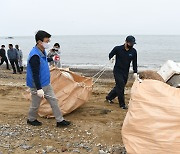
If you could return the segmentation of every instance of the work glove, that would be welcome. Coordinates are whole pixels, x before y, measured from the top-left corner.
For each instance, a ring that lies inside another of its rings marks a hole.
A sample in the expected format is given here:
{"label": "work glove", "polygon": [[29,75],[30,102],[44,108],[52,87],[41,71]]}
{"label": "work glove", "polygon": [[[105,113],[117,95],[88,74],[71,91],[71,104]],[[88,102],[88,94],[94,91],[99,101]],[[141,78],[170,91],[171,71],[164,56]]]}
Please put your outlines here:
{"label": "work glove", "polygon": [[37,89],[37,94],[39,97],[44,98],[44,93],[43,89],[39,89],[38,91]]}
{"label": "work glove", "polygon": [[111,62],[109,63],[114,63],[115,59],[113,58],[112,57],[109,61]]}
{"label": "work glove", "polygon": [[140,79],[138,74],[136,73],[134,73],[133,76],[134,79],[139,81],[141,84],[142,80],[143,79]]}
{"label": "work glove", "polygon": [[136,81],[138,78],[138,74],[136,73],[134,73],[133,76]]}

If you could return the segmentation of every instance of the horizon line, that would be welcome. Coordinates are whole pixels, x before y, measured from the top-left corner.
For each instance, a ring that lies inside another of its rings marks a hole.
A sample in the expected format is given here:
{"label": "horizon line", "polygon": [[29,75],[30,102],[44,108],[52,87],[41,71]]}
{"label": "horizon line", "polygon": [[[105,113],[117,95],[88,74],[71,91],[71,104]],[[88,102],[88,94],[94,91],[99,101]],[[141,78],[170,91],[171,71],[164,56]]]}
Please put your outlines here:
{"label": "horizon line", "polygon": [[[128,34],[69,34],[55,35],[51,34],[51,37],[56,36],[128,36]],[[180,36],[180,34],[132,34],[135,36]],[[12,37],[34,37],[34,35],[18,35],[20,36],[16,35],[12,35],[11,37],[11,35],[5,36],[7,35],[3,36],[0,36],[0,38],[4,38],[5,37],[5,38]]]}

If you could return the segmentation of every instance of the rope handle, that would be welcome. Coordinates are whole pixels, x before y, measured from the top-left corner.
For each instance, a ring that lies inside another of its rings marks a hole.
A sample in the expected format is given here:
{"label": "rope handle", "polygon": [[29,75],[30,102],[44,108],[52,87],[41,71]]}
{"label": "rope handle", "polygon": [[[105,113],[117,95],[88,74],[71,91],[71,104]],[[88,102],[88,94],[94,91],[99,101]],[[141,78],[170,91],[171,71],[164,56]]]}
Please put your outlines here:
{"label": "rope handle", "polygon": [[101,70],[99,71],[93,76],[91,77],[94,78],[95,77],[103,71],[109,64],[107,64],[109,63],[105,64]]}
{"label": "rope handle", "polygon": [[102,71],[101,69],[101,73],[99,71],[98,75],[100,73],[100,74],[97,78],[93,83],[92,85],[94,85],[96,83],[106,70],[106,68],[105,67]]}

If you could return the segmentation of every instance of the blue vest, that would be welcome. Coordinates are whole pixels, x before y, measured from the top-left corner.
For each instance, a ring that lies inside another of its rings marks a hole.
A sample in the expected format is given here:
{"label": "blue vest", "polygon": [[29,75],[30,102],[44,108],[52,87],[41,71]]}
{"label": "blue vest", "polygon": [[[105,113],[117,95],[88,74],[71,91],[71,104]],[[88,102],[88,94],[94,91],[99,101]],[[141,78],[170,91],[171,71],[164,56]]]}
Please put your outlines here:
{"label": "blue vest", "polygon": [[41,85],[41,87],[42,87],[46,86],[50,84],[50,73],[47,59],[46,52],[44,51],[45,54],[44,54],[39,50],[37,46],[35,46],[31,51],[29,54],[29,56],[27,62],[27,68],[26,83],[28,87],[32,88],[36,88],[33,78],[33,76],[31,68],[29,61],[30,60],[32,56],[36,55],[39,56],[40,60],[40,68],[39,77]]}

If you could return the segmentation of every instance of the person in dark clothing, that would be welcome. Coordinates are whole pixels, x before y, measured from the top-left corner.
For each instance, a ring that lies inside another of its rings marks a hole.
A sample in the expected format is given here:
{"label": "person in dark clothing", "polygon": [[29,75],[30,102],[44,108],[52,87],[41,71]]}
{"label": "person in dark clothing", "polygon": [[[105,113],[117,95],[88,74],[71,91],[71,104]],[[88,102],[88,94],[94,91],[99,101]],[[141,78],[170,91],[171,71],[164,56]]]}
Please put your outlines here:
{"label": "person in dark clothing", "polygon": [[50,104],[57,123],[56,124],[57,127],[62,127],[70,125],[71,122],[64,119],[59,108],[57,100],[50,82],[50,72],[48,64],[48,62],[54,60],[54,56],[53,58],[47,58],[47,55],[45,49],[48,49],[51,35],[49,33],[40,30],[35,34],[36,43],[35,47],[31,50],[28,57],[27,66],[27,70],[26,83],[29,88],[30,86],[32,102],[29,111],[27,122],[27,124],[35,126],[39,126],[43,124],[41,122],[37,120],[37,115],[38,109],[40,105],[41,100],[45,97]]}
{"label": "person in dark clothing", "polygon": [[133,47],[135,43],[136,45],[135,39],[132,35],[128,36],[127,37],[124,45],[114,47],[114,49],[110,52],[109,56],[109,60],[112,60],[113,56],[116,56],[116,60],[113,71],[114,76],[116,84],[115,85],[115,86],[106,97],[106,99],[109,103],[113,103],[113,101],[112,100],[117,97],[118,97],[119,104],[120,108],[125,109],[127,109],[127,107],[125,104],[124,93],[124,89],[128,79],[129,70],[131,62],[133,63],[134,78],[137,78],[137,53],[135,49]]}
{"label": "person in dark clothing", "polygon": [[0,65],[2,65],[5,61],[6,63],[6,69],[10,70],[9,67],[8,59],[7,59],[6,55],[5,51],[6,53],[5,49],[5,45],[2,45],[0,51],[0,61],[1,59]]}
{"label": "person in dark clothing", "polygon": [[[18,65],[18,60],[19,58],[18,53],[16,49],[14,49],[12,44],[9,44],[9,48],[7,52],[8,58],[10,62],[13,69],[13,74],[16,74],[16,68],[17,68],[17,71],[21,74],[22,74],[20,70],[19,63]],[[15,69],[15,64],[16,66],[16,67]]]}

